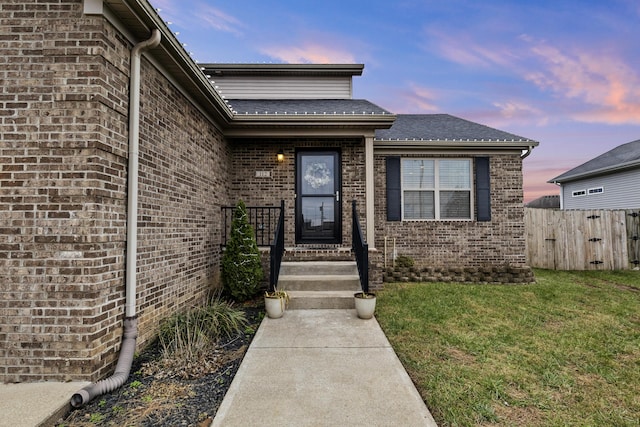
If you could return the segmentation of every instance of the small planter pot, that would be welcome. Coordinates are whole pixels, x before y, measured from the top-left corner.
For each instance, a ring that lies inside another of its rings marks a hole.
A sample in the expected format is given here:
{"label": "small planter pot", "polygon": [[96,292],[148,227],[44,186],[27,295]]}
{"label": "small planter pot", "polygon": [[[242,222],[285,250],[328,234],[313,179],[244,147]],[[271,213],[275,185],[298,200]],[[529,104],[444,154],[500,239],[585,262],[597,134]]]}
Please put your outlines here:
{"label": "small planter pot", "polygon": [[376,301],[376,296],[372,293],[367,293],[359,292],[354,294],[355,304],[357,316],[362,319],[372,319],[375,309]]}
{"label": "small planter pot", "polygon": [[277,291],[273,292],[267,292],[264,297],[265,305],[266,312],[268,317],[274,319],[282,317],[286,308],[289,299],[288,294],[284,291]]}
{"label": "small planter pot", "polygon": [[265,306],[266,312],[268,317],[274,319],[282,317],[284,313],[285,309],[285,303],[284,298],[270,297],[265,297]]}

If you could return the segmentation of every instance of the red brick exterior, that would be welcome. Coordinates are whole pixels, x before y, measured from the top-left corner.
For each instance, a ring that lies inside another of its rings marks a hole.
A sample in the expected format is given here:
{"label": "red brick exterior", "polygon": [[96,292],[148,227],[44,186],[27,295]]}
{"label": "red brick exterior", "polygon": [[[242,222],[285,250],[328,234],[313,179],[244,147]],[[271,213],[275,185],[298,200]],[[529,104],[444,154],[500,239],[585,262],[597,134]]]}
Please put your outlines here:
{"label": "red brick exterior", "polygon": [[[0,22],[3,28],[0,61],[0,260],[0,380],[6,382],[50,379],[97,379],[109,373],[115,361],[122,334],[126,232],[126,195],[128,147],[128,88],[130,43],[101,17],[83,16],[82,1],[6,1],[0,5]],[[138,279],[139,347],[153,337],[160,318],[202,299],[218,273],[220,205],[228,203],[227,184],[230,151],[222,135],[153,67],[143,59],[140,156],[140,190]]]}

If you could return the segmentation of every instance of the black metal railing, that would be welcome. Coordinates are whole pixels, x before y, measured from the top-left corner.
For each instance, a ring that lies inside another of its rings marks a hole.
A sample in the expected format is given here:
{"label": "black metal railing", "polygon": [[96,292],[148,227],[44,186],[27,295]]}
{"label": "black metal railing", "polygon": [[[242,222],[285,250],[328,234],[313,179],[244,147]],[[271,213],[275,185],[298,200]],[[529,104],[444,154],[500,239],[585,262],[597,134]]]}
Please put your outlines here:
{"label": "black metal railing", "polygon": [[[276,206],[268,207],[252,206],[246,208],[249,221],[254,230],[257,244],[259,246],[267,247],[271,245],[271,240],[274,235],[279,216],[282,215],[282,208]],[[228,239],[230,235],[233,218],[234,206],[222,206],[222,222],[223,227],[221,239],[221,246],[226,246]]]}
{"label": "black metal railing", "polygon": [[361,286],[363,292],[369,292],[369,279],[368,246],[363,235],[358,216],[356,206],[356,202],[354,199],[352,202],[352,250],[355,254],[356,260]]}
{"label": "black metal railing", "polygon": [[284,200],[281,200],[280,213],[276,227],[273,241],[270,247],[270,272],[269,291],[274,291],[278,281],[280,269],[284,252],[285,252],[284,237]]}

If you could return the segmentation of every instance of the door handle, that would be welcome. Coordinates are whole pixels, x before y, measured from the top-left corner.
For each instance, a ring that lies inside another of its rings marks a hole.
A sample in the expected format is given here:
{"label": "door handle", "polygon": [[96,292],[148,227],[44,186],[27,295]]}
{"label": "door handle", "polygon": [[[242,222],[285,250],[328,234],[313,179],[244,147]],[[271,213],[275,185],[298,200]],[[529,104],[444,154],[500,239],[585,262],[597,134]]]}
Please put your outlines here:
{"label": "door handle", "polygon": [[335,196],[336,198],[336,202],[339,202],[340,200],[340,194],[339,190],[336,190]]}

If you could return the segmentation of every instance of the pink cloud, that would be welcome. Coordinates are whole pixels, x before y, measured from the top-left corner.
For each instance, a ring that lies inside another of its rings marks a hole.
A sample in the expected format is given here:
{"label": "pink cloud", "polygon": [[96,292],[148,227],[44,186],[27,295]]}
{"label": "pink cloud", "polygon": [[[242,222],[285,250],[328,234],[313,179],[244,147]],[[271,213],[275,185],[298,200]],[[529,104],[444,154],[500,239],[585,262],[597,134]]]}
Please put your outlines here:
{"label": "pink cloud", "polygon": [[[523,167],[524,172],[523,179],[524,199],[525,203],[529,202],[545,195],[554,195],[559,194],[559,187],[554,184],[548,184],[547,181],[567,171],[568,170],[557,167],[548,167],[539,162],[532,162],[530,158],[526,158]],[[535,154],[535,149],[533,154]]]}
{"label": "pink cloud", "polygon": [[348,51],[332,45],[324,45],[313,42],[304,42],[300,45],[296,46],[272,46],[260,49],[262,53],[287,63],[314,63],[318,64],[339,63],[356,63],[355,56]]}
{"label": "pink cloud", "polygon": [[428,30],[429,38],[435,40],[437,45],[436,50],[444,57],[459,64],[467,66],[475,66],[488,67],[496,65],[501,66],[509,66],[517,57],[511,50],[502,48],[498,46],[478,42],[476,37],[470,37],[466,35],[458,33],[454,36],[435,30]]}
{"label": "pink cloud", "polygon": [[555,186],[555,185],[542,182],[531,182],[525,178],[523,187],[524,191],[524,196],[523,200],[525,204],[543,196],[554,195],[559,195],[559,187]]}
{"label": "pink cloud", "polygon": [[544,126],[548,123],[549,119],[545,112],[533,106],[521,101],[511,100],[507,100],[509,101],[495,102],[492,104],[499,109],[499,113],[502,118],[506,119],[506,123],[514,123],[516,120],[530,122],[535,118],[540,126]]}
{"label": "pink cloud", "polygon": [[[609,51],[601,52],[585,48],[568,52],[525,34],[518,36],[518,45],[509,45],[509,40],[496,42],[488,40],[481,42],[467,34],[451,34],[430,30],[429,34],[430,40],[435,41],[435,50],[444,57],[459,64],[471,67],[493,68],[498,67],[530,82],[541,89],[552,92],[557,96],[572,101],[566,114],[575,121],[614,124],[640,124],[640,72],[630,66],[622,59]],[[512,101],[498,101],[493,104],[499,108],[502,116],[515,118],[536,117],[538,124],[544,125],[548,118],[544,118],[539,109],[524,107],[522,102],[516,103]]]}
{"label": "pink cloud", "polygon": [[217,8],[211,6],[202,1],[193,3],[189,10],[184,10],[179,3],[172,0],[152,0],[153,6],[159,10],[160,16],[178,26],[184,27],[193,26],[204,28],[208,28],[237,35],[242,35],[241,29],[245,26],[239,20]]}
{"label": "pink cloud", "polygon": [[165,19],[176,23],[181,15],[180,10],[177,6],[175,2],[171,0],[152,0],[151,3],[158,13],[161,16]]}
{"label": "pink cloud", "polygon": [[409,83],[407,88],[400,89],[395,91],[392,104],[387,106],[389,108],[395,113],[403,114],[404,113],[432,113],[440,110],[436,103],[438,96],[434,90],[424,87],[414,83]]}
{"label": "pink cloud", "polygon": [[625,123],[640,124],[640,75],[619,58],[602,53],[581,52],[569,54],[544,43],[539,43],[531,48],[531,52],[543,61],[547,68],[525,75],[526,79],[543,89],[550,90],[560,96],[580,100],[586,104],[586,108],[570,114],[577,121],[619,124]]}
{"label": "pink cloud", "polygon": [[205,4],[200,4],[197,9],[196,14],[201,21],[205,23],[206,27],[221,31],[239,35],[243,33],[239,30],[243,26],[239,20],[232,16],[227,14],[216,8]]}

